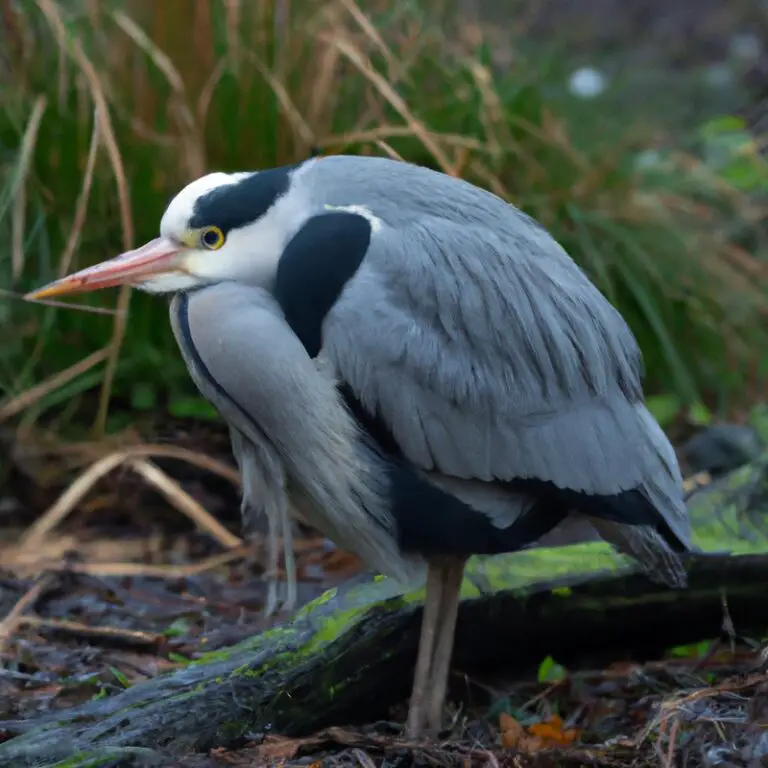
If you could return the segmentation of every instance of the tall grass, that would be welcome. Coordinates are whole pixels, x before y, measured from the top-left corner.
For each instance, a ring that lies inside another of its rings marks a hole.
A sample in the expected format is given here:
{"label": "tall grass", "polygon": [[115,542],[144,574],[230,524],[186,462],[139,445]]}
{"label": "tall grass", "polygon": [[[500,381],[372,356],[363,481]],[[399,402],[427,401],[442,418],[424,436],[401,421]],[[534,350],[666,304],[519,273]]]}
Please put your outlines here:
{"label": "tall grass", "polygon": [[[22,0],[5,4],[0,90],[0,276],[6,291],[0,298],[0,419],[23,416],[29,424],[44,414],[68,415],[84,407],[103,428],[111,396],[136,408],[167,407],[180,414],[194,391],[171,337],[164,301],[123,290],[117,298],[104,293],[78,302],[86,311],[26,304],[13,295],[154,236],[168,198],[189,180],[207,171],[270,167],[306,157],[312,152],[386,154],[461,175],[502,195],[540,220],[579,262],[631,324],[645,353],[648,390],[673,392],[685,402],[726,397],[736,403],[765,353],[766,268],[733,233],[751,232],[761,213],[754,198],[736,190],[694,157],[676,151],[677,137],[666,136],[663,118],[638,122],[614,113],[609,100],[580,104],[511,43],[511,63],[500,68],[482,29],[457,23],[456,13],[443,4],[302,0],[79,0]],[[663,161],[647,165],[648,149],[666,148]],[[83,393],[101,392],[96,410]]]}

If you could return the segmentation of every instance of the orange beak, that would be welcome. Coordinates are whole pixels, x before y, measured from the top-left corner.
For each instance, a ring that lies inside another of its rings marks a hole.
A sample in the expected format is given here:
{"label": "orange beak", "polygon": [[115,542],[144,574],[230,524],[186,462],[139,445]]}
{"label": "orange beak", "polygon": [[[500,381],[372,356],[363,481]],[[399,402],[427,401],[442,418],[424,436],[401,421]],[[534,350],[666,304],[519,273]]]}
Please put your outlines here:
{"label": "orange beak", "polygon": [[151,276],[178,270],[182,265],[182,255],[188,248],[161,236],[134,250],[128,251],[114,258],[71,274],[27,294],[24,298],[28,300],[38,300],[60,295],[87,292],[114,286],[140,283]]}

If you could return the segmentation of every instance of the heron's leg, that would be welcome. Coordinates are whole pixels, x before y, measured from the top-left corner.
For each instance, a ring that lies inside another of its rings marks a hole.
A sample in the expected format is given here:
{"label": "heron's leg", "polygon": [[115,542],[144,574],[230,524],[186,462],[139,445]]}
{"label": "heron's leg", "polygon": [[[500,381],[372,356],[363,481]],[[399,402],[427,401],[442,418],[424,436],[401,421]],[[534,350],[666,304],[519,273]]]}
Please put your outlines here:
{"label": "heron's leg", "polygon": [[248,499],[244,494],[241,506],[241,514],[245,531],[249,540],[257,544],[258,550],[258,561],[263,570],[263,578],[267,583],[267,597],[264,609],[266,615],[271,615],[270,611],[274,612],[277,602],[276,583],[269,576],[269,562],[271,550],[271,523],[269,515],[262,509],[258,515]]}
{"label": "heron's leg", "polygon": [[284,603],[284,607],[289,613],[295,610],[297,602],[297,573],[295,557],[293,545],[293,523],[286,504],[285,500],[281,505],[281,515],[283,542],[284,568],[286,575],[286,586],[285,590],[286,598]]}
{"label": "heron's leg", "polygon": [[452,558],[444,562],[443,569],[443,586],[434,655],[433,657],[426,703],[426,728],[430,731],[438,732],[441,727],[453,648],[461,587],[466,558]]}
{"label": "heron's leg", "polygon": [[428,566],[425,601],[422,620],[420,640],[406,727],[406,738],[419,738],[425,725],[424,704],[430,677],[432,659],[435,648],[435,641],[443,588],[443,571],[439,564],[430,562]]}
{"label": "heron's leg", "polygon": [[277,591],[277,575],[279,564],[279,522],[279,511],[271,506],[266,511],[267,523],[266,560],[264,577],[267,582],[267,599],[264,611],[266,616],[269,617],[275,614],[279,603]]}

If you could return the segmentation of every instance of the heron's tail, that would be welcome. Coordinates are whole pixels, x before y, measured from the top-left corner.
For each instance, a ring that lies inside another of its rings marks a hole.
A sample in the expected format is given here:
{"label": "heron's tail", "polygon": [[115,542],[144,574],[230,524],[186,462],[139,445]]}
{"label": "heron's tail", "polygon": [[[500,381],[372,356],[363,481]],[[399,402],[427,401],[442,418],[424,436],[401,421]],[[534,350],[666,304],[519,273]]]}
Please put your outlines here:
{"label": "heron's tail", "polygon": [[585,516],[601,537],[615,547],[618,551],[631,557],[640,564],[643,570],[652,581],[678,588],[687,586],[687,574],[682,561],[681,553],[675,551],[660,533],[650,526],[634,526],[589,516]]}
{"label": "heron's tail", "polygon": [[637,404],[636,413],[641,425],[642,443],[639,447],[642,451],[643,476],[639,487],[633,495],[633,501],[652,509],[659,521],[659,525],[628,525],[605,519],[590,518],[591,523],[602,537],[623,553],[637,560],[652,580],[674,587],[687,586],[687,577],[681,555],[694,551],[690,518],[684,499],[683,481],[675,451],[662,429],[644,404]]}

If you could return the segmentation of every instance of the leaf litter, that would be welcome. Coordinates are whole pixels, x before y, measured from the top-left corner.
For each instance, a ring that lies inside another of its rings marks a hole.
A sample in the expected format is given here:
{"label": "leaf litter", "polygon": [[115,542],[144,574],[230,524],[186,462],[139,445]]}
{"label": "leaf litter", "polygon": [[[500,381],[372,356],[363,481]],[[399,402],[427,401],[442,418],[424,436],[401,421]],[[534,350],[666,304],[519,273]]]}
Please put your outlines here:
{"label": "leaf litter", "polygon": [[[125,470],[100,478],[80,505],[46,532],[32,552],[22,546],[31,516],[17,499],[3,507],[20,513],[0,516],[0,720],[18,720],[113,694],[144,680],[183,666],[201,654],[235,644],[272,624],[262,614],[266,593],[253,542],[224,547],[214,528],[190,523],[136,475]],[[410,743],[401,736],[405,702],[391,712],[392,721],[350,728],[340,725],[303,738],[258,734],[238,749],[215,748],[209,754],[180,757],[173,764],[187,768],[226,766],[392,767],[413,765],[516,768],[531,766],[664,766],[758,766],[768,764],[768,677],[759,642],[729,640],[717,639],[670,651],[664,659],[642,663],[620,659],[602,669],[565,669],[550,657],[544,658],[537,678],[522,681],[474,680],[478,700],[454,712],[451,726],[429,743]],[[314,531],[305,528],[296,540],[300,603],[305,603],[359,571],[358,559],[334,548]],[[238,490],[198,469],[182,469],[170,459],[157,459],[157,466],[233,533],[240,533]],[[45,510],[55,502],[49,496],[36,505]],[[38,471],[51,472],[39,458]],[[11,736],[0,731],[0,742]]]}
{"label": "leaf litter", "polygon": [[643,768],[647,766],[738,766],[759,768],[768,762],[768,676],[758,653],[744,649],[718,651],[706,660],[676,657],[642,664],[623,663],[600,670],[572,673],[555,685],[532,682],[516,684],[504,699],[504,710],[493,716],[488,710],[464,711],[455,715],[452,727],[428,743],[412,743],[402,738],[399,724],[379,723],[363,728],[330,728],[305,738],[287,738],[271,735],[236,751],[221,749],[179,763],[188,768],[223,766],[265,766],[329,768],[372,766],[379,768],[416,765],[464,768],[555,768],[561,766],[598,766],[606,768]]}

